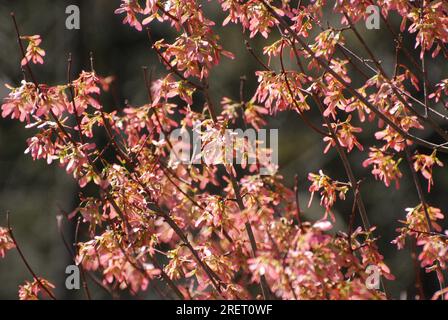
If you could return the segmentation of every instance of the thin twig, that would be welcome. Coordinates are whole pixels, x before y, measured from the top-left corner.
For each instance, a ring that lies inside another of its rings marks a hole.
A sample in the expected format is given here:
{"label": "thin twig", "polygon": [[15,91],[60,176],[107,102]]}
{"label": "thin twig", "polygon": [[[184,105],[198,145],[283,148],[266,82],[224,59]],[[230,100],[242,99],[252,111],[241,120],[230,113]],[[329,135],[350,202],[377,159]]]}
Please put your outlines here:
{"label": "thin twig", "polygon": [[14,244],[20,256],[26,267],[40,287],[48,294],[51,299],[56,300],[56,298],[48,288],[44,285],[43,284],[40,279],[33,270],[24,255],[14,235],[13,230],[10,224],[10,221],[9,212],[6,213],[7,222],[7,226],[10,237]]}

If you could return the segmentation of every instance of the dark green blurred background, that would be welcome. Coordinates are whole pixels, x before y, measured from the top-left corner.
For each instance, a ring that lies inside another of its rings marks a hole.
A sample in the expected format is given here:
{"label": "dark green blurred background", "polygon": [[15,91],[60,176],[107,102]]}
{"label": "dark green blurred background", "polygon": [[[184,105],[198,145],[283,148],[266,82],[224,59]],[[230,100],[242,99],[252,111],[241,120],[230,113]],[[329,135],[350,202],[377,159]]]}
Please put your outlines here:
{"label": "dark green blurred background", "polygon": [[[89,52],[94,51],[96,71],[103,76],[114,75],[118,78],[113,89],[115,99],[105,97],[106,110],[121,109],[127,103],[137,105],[145,103],[146,95],[142,79],[141,66],[155,67],[155,77],[165,73],[151,49],[144,32],[140,33],[121,23],[123,16],[113,15],[120,2],[116,0],[54,1],[46,0],[0,0],[0,98],[7,94],[5,82],[17,87],[21,79],[20,56],[9,12],[15,11],[22,35],[40,34],[43,39],[42,47],[46,50],[45,65],[33,67],[39,81],[53,85],[66,82],[67,55],[71,51],[74,59],[73,72],[90,69]],[[57,295],[62,298],[83,298],[82,292],[67,292],[64,286],[66,266],[72,262],[58,234],[55,217],[62,210],[69,212],[75,208],[78,189],[72,179],[55,164],[49,166],[43,161],[33,162],[30,156],[22,154],[26,147],[25,139],[33,133],[15,121],[0,119],[0,225],[5,225],[5,211],[10,210],[16,236],[31,265],[39,275],[48,279],[57,286]],[[379,242],[387,262],[398,280],[386,283],[394,298],[405,297],[406,292],[411,299],[415,293],[413,267],[408,250],[399,251],[389,242],[396,236],[397,220],[405,217],[404,208],[417,205],[418,201],[414,186],[407,177],[403,178],[400,190],[388,188],[373,179],[368,170],[360,165],[368,153],[354,150],[349,156],[358,178],[366,178],[361,188],[371,223],[378,226]],[[279,154],[281,170],[287,185],[292,186],[294,174],[298,174],[301,180],[301,200],[304,206],[309,199],[307,176],[308,172],[316,172],[320,169],[335,179],[347,180],[334,149],[324,156],[322,152],[324,145],[320,137],[306,127],[294,111],[278,114],[268,125],[279,130]],[[213,99],[218,103],[223,96],[239,99],[239,76],[246,76],[245,96],[250,99],[257,87],[254,72],[260,68],[244,47],[246,37],[238,26],[228,25],[223,33],[221,25],[224,18],[216,0],[203,1],[208,15],[216,22],[216,31],[220,34],[224,48],[236,54],[237,60],[223,59],[223,63],[212,71],[212,85]],[[31,278],[14,249],[0,263],[0,298],[16,300],[18,285]],[[381,31],[360,29],[389,71],[393,61],[393,42],[382,23]],[[428,198],[430,203],[448,213],[447,193],[448,179],[445,168],[435,170],[436,187]],[[79,5],[81,12],[81,29],[70,31],[65,28],[65,7],[71,4]],[[352,201],[350,196],[345,202],[341,202],[336,206],[337,228],[346,228],[345,221],[351,210]],[[436,61],[430,61],[429,66],[431,82],[447,76],[447,63],[440,58]],[[168,25],[151,25],[153,35],[156,39],[173,37]],[[315,203],[306,211],[307,219],[319,219],[324,211]],[[427,293],[434,292],[436,282],[434,276],[422,274]],[[268,43],[264,38],[257,37],[250,40],[252,46],[258,50]],[[359,136],[364,146],[374,143],[370,138],[372,131],[366,130]],[[354,38],[347,36],[348,47],[364,55]],[[65,235],[73,242],[73,225],[65,220]],[[312,111],[309,116],[318,124],[318,112]],[[94,298],[106,298],[102,291],[95,291]],[[409,171],[403,162],[400,169],[409,177]],[[405,41],[413,48],[413,37],[408,36]],[[400,21],[394,17],[391,24],[397,28]]]}

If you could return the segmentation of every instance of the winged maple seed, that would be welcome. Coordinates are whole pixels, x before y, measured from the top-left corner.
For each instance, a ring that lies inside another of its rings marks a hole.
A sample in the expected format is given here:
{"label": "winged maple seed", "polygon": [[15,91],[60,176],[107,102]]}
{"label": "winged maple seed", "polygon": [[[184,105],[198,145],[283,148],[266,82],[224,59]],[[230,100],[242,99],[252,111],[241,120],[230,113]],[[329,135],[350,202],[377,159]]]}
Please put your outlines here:
{"label": "winged maple seed", "polygon": [[22,59],[21,64],[23,66],[31,62],[35,64],[42,64],[44,63],[43,58],[45,55],[45,51],[39,47],[42,41],[40,35],[35,35],[31,36],[23,36],[19,38],[22,40],[28,41],[28,46],[26,50],[26,56]]}

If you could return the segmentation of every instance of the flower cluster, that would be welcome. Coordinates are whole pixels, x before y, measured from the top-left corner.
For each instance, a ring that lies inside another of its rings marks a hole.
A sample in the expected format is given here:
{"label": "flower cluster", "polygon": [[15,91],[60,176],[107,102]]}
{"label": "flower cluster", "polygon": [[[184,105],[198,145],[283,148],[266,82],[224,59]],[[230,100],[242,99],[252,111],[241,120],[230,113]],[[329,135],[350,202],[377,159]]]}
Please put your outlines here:
{"label": "flower cluster", "polygon": [[31,282],[27,281],[24,285],[19,286],[19,296],[20,300],[39,300],[41,295],[44,299],[48,298],[48,294],[45,289],[42,288],[43,285],[47,290],[51,290],[55,288],[53,284],[43,278],[39,278],[39,280],[35,279]]}
{"label": "flower cluster", "polygon": [[428,192],[430,192],[431,186],[434,184],[432,170],[434,165],[443,166],[443,164],[436,156],[436,151],[435,149],[431,155],[417,154],[413,157],[414,161],[414,168],[416,172],[420,171],[424,178],[428,180]]}
{"label": "flower cluster", "polygon": [[387,153],[384,148],[380,149],[376,148],[370,148],[369,156],[370,157],[363,162],[363,166],[366,167],[373,165],[372,174],[378,179],[382,180],[387,187],[390,186],[391,182],[394,181],[398,190],[399,187],[399,180],[402,176],[399,166],[401,159],[395,160],[393,155]]}
{"label": "flower cluster", "polygon": [[28,46],[26,50],[26,55],[22,60],[20,65],[24,66],[31,62],[34,64],[42,64],[44,63],[43,58],[46,54],[44,50],[38,46],[42,43],[42,40],[40,36],[41,35],[35,35],[31,36],[22,36],[21,39],[22,40],[28,41]]}
{"label": "flower cluster", "polygon": [[311,193],[311,197],[309,203],[310,207],[313,197],[314,193],[320,191],[321,197],[321,205],[325,207],[326,213],[331,213],[331,209],[335,203],[338,197],[342,200],[344,200],[345,196],[349,189],[347,184],[336,181],[334,181],[320,170],[319,174],[309,173],[308,178],[312,183],[309,189]]}
{"label": "flower cluster", "polygon": [[299,112],[309,110],[309,106],[306,102],[306,96],[298,89],[301,88],[305,82],[305,78],[302,74],[294,72],[289,72],[285,74],[276,74],[270,71],[259,71],[255,74],[258,76],[259,86],[255,94],[255,97],[259,103],[263,104],[267,107],[271,114],[275,114],[279,111],[294,109]]}
{"label": "flower cluster", "polygon": [[399,249],[403,248],[408,237],[414,238],[417,246],[421,247],[421,253],[417,256],[422,268],[426,268],[427,272],[435,271],[439,279],[440,283],[444,282],[443,270],[447,270],[448,236],[448,230],[441,234],[442,229],[437,220],[442,220],[444,216],[439,208],[431,207],[424,204],[419,204],[416,208],[407,208],[406,220],[401,222],[405,225],[398,229],[399,235],[396,239],[392,241]]}
{"label": "flower cluster", "polygon": [[[354,133],[358,133],[363,132],[361,128],[350,125],[351,115],[350,114],[348,118],[344,122],[340,123],[331,123],[331,129],[334,133],[337,138],[338,144],[343,147],[349,152],[356,146],[361,152],[363,149],[362,145],[359,143]],[[324,150],[324,153],[327,153],[330,148],[331,147],[336,145],[336,141],[331,137],[327,137],[329,136],[323,138],[324,141],[328,142],[327,146]]]}

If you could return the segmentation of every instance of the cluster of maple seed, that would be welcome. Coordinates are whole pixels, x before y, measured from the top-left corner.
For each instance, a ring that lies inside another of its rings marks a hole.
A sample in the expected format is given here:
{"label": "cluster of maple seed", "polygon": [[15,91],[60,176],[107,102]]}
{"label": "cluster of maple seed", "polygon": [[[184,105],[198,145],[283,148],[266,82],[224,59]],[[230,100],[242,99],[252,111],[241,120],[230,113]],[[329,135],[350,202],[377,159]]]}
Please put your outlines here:
{"label": "cluster of maple seed", "polygon": [[[168,71],[167,76],[154,80],[145,76],[144,85],[148,93],[148,103],[141,106],[128,106],[122,113],[105,111],[99,98],[108,89],[111,79],[98,76],[94,69],[82,72],[77,79],[58,86],[39,84],[32,73],[31,63],[44,63],[40,36],[19,37],[29,42],[26,53],[21,44],[24,65],[29,73],[19,87],[12,87],[2,106],[2,116],[17,119],[37,131],[28,141],[27,152],[35,159],[45,159],[49,164],[56,160],[78,181],[80,188],[96,184],[96,193],[81,192],[79,206],[68,218],[80,216],[90,229],[86,240],[78,243],[74,260],[84,273],[101,276],[100,285],[109,291],[127,290],[133,294],[153,289],[163,298],[196,299],[276,298],[287,299],[385,299],[387,295],[384,288],[378,290],[367,285],[367,267],[375,265],[386,279],[394,279],[376,245],[375,228],[369,225],[367,212],[362,202],[362,190],[348,160],[348,154],[356,147],[361,153],[366,147],[359,136],[369,121],[378,123],[377,145],[369,146],[363,166],[387,186],[394,182],[398,188],[402,175],[401,162],[408,162],[420,197],[418,206],[409,210],[395,243],[402,249],[406,238],[413,238],[422,251],[418,257],[423,268],[437,273],[441,287],[434,297],[443,297],[448,291],[443,285],[448,239],[436,221],[444,218],[440,210],[427,204],[421,189],[419,173],[428,181],[428,192],[434,183],[432,173],[435,166],[443,166],[436,152],[446,152],[448,147],[418,137],[414,131],[431,129],[447,141],[447,135],[437,124],[447,109],[448,79],[443,79],[431,88],[423,62],[422,74],[415,75],[402,61],[397,61],[393,75],[388,75],[355,26],[366,19],[367,5],[378,4],[385,23],[389,14],[396,11],[402,18],[401,29],[393,35],[397,52],[409,53],[400,40],[403,32],[416,33],[415,44],[421,48],[421,61],[432,50],[432,58],[442,54],[447,58],[448,28],[448,2],[423,0],[422,8],[406,0],[348,0],[326,1],[218,0],[227,16],[222,24],[237,23],[250,32],[250,38],[260,35],[270,40],[275,29],[281,36],[263,50],[267,63],[248,46],[249,51],[260,61],[261,70],[257,72],[258,88],[250,100],[222,97],[220,114],[210,98],[209,85],[210,69],[219,64],[222,57],[236,58],[221,46],[219,37],[213,30],[214,22],[206,18],[199,0],[145,0],[123,0],[116,14],[126,14],[123,22],[140,31],[155,20],[170,25],[178,35],[172,44],[163,39],[153,42],[153,48]],[[268,117],[285,110],[294,110],[307,126],[325,141],[324,153],[336,148],[346,171],[348,181],[336,181],[322,172],[309,174],[310,192],[320,194],[325,213],[322,219],[313,223],[304,221],[296,186],[292,189],[284,185],[281,175],[261,176],[257,165],[237,169],[233,164],[211,165],[188,165],[178,161],[168,161],[177,143],[163,138],[174,129],[200,130],[205,140],[218,139],[225,129],[236,125],[240,121],[257,129],[265,125]],[[350,222],[347,232],[330,232],[334,218],[331,210],[338,199],[346,199],[351,193],[355,209],[347,215]],[[35,277],[20,288],[20,299],[34,299],[55,287],[49,281]],[[370,57],[362,58],[346,47],[344,35],[352,31]],[[323,10],[328,3],[340,18],[344,28],[336,29],[325,24]],[[0,228],[0,256],[16,246],[9,229]],[[317,107],[323,118],[320,126],[313,124],[305,113]],[[107,144],[99,146],[94,137],[101,127],[108,138]],[[202,95],[205,100],[203,108],[193,108],[193,95]],[[355,88],[351,82],[352,75],[365,77],[364,85]],[[288,51],[296,68],[286,69],[283,54]],[[425,102],[412,96],[411,86],[418,91],[424,91]],[[280,59],[280,71],[270,66],[274,59]],[[358,212],[363,222],[363,227],[354,227]],[[370,76],[359,68],[375,71]],[[112,159],[104,155],[111,152],[116,156]],[[165,286],[158,289],[158,280]]]}

